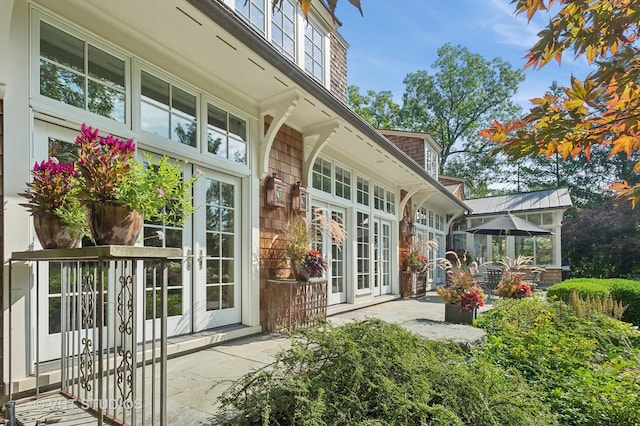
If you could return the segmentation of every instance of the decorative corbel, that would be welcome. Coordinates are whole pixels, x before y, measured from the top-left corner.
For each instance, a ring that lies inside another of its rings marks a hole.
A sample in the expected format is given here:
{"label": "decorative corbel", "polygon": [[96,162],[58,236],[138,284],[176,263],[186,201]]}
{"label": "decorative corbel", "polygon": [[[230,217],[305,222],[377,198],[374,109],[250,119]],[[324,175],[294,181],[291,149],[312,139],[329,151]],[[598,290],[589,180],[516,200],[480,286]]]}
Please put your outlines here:
{"label": "decorative corbel", "polygon": [[303,134],[304,148],[311,144],[311,149],[304,149],[303,152],[304,156],[302,174],[302,183],[304,186],[308,186],[309,178],[309,172],[324,146],[326,146],[332,138],[344,123],[341,119],[331,119],[303,129]]}
{"label": "decorative corbel", "polygon": [[[270,151],[276,136],[282,126],[293,112],[302,98],[302,94],[295,89],[273,98],[271,98],[269,102],[261,106],[260,110],[261,118],[260,128],[262,137],[259,150],[259,175],[261,179],[266,177],[268,172]],[[272,116],[272,120],[270,125],[268,131],[264,132],[264,118],[268,115]]]}

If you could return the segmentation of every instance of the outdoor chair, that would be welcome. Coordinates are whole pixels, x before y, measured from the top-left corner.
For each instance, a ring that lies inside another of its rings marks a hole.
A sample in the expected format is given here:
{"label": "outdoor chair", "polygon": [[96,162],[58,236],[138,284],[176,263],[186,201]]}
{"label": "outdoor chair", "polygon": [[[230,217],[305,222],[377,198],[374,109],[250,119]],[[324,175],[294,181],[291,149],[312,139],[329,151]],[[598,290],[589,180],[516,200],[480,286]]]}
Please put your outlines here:
{"label": "outdoor chair", "polygon": [[496,289],[499,284],[502,277],[502,270],[500,269],[487,269],[486,277],[487,275],[486,283],[488,290],[491,292]]}

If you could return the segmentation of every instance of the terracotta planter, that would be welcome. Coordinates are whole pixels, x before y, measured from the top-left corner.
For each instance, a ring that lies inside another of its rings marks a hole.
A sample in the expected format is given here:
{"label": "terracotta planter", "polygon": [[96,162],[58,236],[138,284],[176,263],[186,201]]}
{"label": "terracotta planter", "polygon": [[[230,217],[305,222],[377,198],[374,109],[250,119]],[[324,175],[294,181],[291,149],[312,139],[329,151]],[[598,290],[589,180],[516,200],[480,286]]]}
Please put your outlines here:
{"label": "terracotta planter", "polygon": [[445,303],[445,322],[456,324],[473,324],[473,322],[477,316],[477,310],[467,311],[464,312],[460,310],[460,305],[451,303]]}
{"label": "terracotta planter", "polygon": [[41,244],[44,249],[65,249],[77,247],[82,236],[78,233],[70,232],[59,217],[52,213],[44,212],[33,214],[35,232]]}
{"label": "terracotta planter", "polygon": [[88,204],[87,212],[89,228],[94,240],[97,245],[126,245],[131,246],[135,244],[143,224],[143,218],[136,210],[132,210],[126,205],[122,203],[111,201],[100,203],[92,203]]}

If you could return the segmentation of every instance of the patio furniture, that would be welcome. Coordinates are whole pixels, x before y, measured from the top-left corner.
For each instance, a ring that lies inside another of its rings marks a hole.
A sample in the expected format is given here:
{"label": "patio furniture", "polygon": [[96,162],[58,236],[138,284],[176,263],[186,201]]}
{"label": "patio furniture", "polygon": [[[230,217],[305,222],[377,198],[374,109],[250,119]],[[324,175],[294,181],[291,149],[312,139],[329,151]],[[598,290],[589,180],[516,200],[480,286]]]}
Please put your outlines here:
{"label": "patio furniture", "polygon": [[486,277],[487,277],[486,281],[486,285],[490,293],[491,292],[499,285],[499,284],[502,277],[502,271],[501,269],[497,269],[493,268],[495,269],[487,269]]}

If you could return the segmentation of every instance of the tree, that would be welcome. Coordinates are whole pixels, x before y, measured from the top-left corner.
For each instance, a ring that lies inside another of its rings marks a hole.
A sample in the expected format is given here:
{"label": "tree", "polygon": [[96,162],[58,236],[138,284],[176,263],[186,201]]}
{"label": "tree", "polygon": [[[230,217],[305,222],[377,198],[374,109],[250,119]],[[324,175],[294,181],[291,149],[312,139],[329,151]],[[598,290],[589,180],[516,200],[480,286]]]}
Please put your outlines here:
{"label": "tree", "polygon": [[[528,61],[525,67],[540,68],[553,60],[560,62],[565,51],[573,51],[576,58],[584,57],[595,69],[582,80],[572,77],[570,86],[564,87],[562,96],[549,93],[540,98],[532,99],[532,108],[522,120],[502,122],[498,119],[493,125],[482,131],[481,135],[498,144],[498,149],[515,158],[545,154],[548,158],[558,153],[565,160],[583,153],[589,161],[596,146],[605,151],[611,160],[621,153],[625,155],[635,174],[640,173],[640,161],[636,155],[640,152],[640,51],[638,40],[640,33],[640,2],[631,0],[513,0],[517,14],[526,13],[529,20],[537,13],[558,3],[560,9],[544,30],[539,33],[539,39],[526,56]],[[612,185],[611,189],[631,201],[634,206],[640,199],[640,183],[623,180]]]}
{"label": "tree", "polygon": [[[548,156],[536,156],[532,158],[524,158],[517,160],[515,173],[519,190],[536,190],[563,187],[568,187],[571,192],[575,207],[592,207],[600,204],[612,196],[606,189],[613,182],[623,180],[634,183],[638,182],[638,176],[633,174],[631,164],[624,153],[619,153],[609,159],[608,152],[603,146],[594,146],[591,153],[589,162],[583,154],[564,160],[558,152]],[[564,93],[557,83],[553,82],[550,87],[548,93],[554,96],[563,97]],[[635,159],[640,155],[634,155]]]}
{"label": "tree", "polygon": [[638,236],[640,229],[640,209],[631,209],[630,204],[618,202],[610,198],[601,204],[578,212],[575,217],[565,218],[562,229],[564,261],[570,265],[572,276],[583,277],[625,277],[640,274],[640,259],[637,254],[640,250],[640,240]]}
{"label": "tree", "polygon": [[396,129],[399,122],[400,106],[394,102],[392,92],[388,91],[384,91],[376,92],[372,90],[368,90],[365,95],[360,95],[358,86],[350,85],[348,88],[347,96],[350,107],[370,124],[377,129]]}
{"label": "tree", "polygon": [[[518,84],[524,80],[524,75],[499,58],[490,61],[477,54],[473,54],[463,47],[446,44],[437,50],[438,58],[432,67],[438,71],[433,75],[423,70],[408,74],[404,81],[405,90],[401,112],[401,126],[407,130],[430,133],[442,147],[440,162],[441,170],[446,171],[445,166],[452,156],[458,155],[462,157],[458,164],[477,165],[479,161],[469,161],[469,157],[486,159],[490,146],[487,141],[477,137],[477,133],[491,118],[496,116],[513,118],[519,112],[519,108],[509,100],[517,89]],[[493,160],[484,162],[481,168],[492,167]]]}

